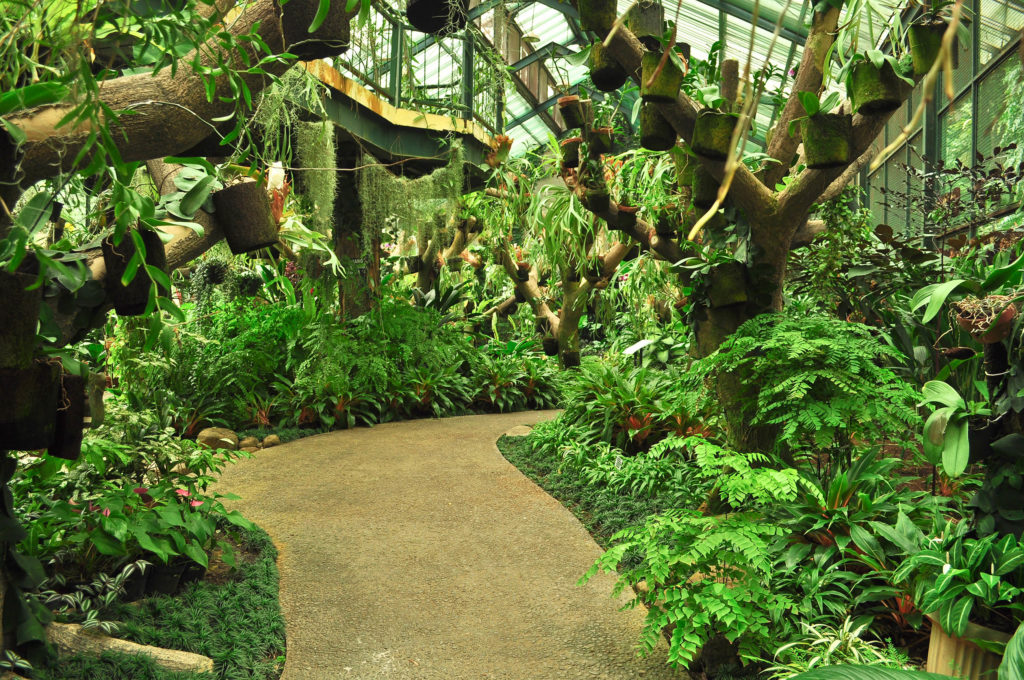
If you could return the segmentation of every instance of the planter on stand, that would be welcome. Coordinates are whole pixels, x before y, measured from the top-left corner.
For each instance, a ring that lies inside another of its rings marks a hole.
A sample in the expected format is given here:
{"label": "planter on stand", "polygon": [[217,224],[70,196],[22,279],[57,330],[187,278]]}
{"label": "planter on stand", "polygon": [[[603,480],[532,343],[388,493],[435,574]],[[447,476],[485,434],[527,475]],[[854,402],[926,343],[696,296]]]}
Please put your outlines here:
{"label": "planter on stand", "polygon": [[812,169],[826,169],[848,165],[850,159],[850,141],[852,134],[852,117],[847,114],[818,113],[801,121],[801,130],[807,166]]}
{"label": "planter on stand", "polygon": [[676,145],[677,133],[671,124],[661,113],[654,102],[645,102],[641,105],[640,118],[640,141],[643,148],[655,151],[667,151]]}
{"label": "planter on stand", "polygon": [[628,74],[615,59],[608,54],[602,42],[598,41],[592,44],[588,60],[591,79],[598,90],[605,92],[615,91],[625,84],[628,79]]}
{"label": "planter on stand", "polygon": [[655,52],[647,52],[642,56],[641,65],[641,97],[646,102],[673,102],[677,99],[684,75],[672,59],[666,59],[664,66],[661,69],[662,54]]}
{"label": "planter on stand", "polygon": [[574,368],[580,366],[580,355],[578,351],[570,351],[562,352],[562,363],[564,368]]}
{"label": "planter on stand", "polygon": [[704,109],[698,113],[694,126],[691,148],[699,155],[716,160],[726,160],[731,149],[732,137],[739,118],[734,115],[708,109]]}
{"label": "planter on stand", "polygon": [[609,190],[605,187],[596,187],[592,188],[586,188],[584,192],[583,201],[586,207],[593,212],[602,212],[607,210],[609,205],[610,195]]}
{"label": "planter on stand", "polygon": [[1009,335],[1018,314],[1018,311],[1010,296],[991,295],[984,298],[966,298],[953,304],[953,308],[957,315],[957,323],[961,329],[970,333],[975,340],[983,344],[999,343]]}
{"label": "planter on stand", "polygon": [[973,623],[968,623],[963,637],[952,636],[944,631],[936,618],[929,614],[932,625],[926,668],[927,672],[970,680],[984,680],[995,677],[998,668],[1002,660],[1001,656],[980,647],[969,640],[974,639],[998,643],[1007,643],[1011,636]]}
{"label": "planter on stand", "polygon": [[558,353],[558,342],[556,338],[551,336],[545,336],[542,340],[542,347],[543,351],[546,356],[556,356]]}
{"label": "planter on stand", "polygon": [[445,35],[460,30],[466,26],[468,18],[469,0],[408,0],[406,15],[411,25],[418,31],[434,35]]}
{"label": "planter on stand", "polygon": [[853,112],[865,115],[881,115],[896,110],[902,103],[903,99],[900,94],[902,82],[896,74],[891,64],[887,60],[880,69],[867,59],[854,65],[847,86],[848,94],[851,101]]}

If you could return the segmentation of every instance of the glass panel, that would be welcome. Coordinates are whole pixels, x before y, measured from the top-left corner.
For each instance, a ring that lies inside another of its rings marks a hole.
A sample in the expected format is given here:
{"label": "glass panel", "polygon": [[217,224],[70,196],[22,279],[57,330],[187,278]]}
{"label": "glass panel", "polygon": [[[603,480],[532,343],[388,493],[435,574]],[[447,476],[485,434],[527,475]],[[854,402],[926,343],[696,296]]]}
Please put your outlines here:
{"label": "glass panel", "polygon": [[1012,56],[1003,61],[980,82],[979,89],[977,130],[978,152],[987,158],[996,146],[1004,146],[1012,142],[1024,142],[1019,137],[1020,122],[1007,118],[1014,113],[1008,111],[1010,100],[1010,93],[1021,76],[1021,62]]}
{"label": "glass panel", "polygon": [[981,0],[980,29],[980,63],[984,65],[997,55],[1020,35],[1020,29],[1024,27],[1024,5],[1018,0]]}
{"label": "glass panel", "polygon": [[944,163],[949,166],[959,160],[966,164],[970,165],[972,154],[972,97],[969,93],[955,102],[949,109],[940,116],[939,122],[941,157]]}

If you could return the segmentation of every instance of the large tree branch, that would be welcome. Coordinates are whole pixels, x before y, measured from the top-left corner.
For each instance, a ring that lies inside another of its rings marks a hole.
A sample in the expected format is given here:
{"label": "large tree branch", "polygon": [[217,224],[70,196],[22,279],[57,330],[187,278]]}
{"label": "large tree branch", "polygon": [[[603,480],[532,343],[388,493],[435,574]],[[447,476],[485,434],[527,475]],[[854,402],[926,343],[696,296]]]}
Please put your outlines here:
{"label": "large tree branch", "polygon": [[518,268],[506,244],[499,248],[497,255],[500,263],[514,284],[515,288],[531,307],[536,318],[547,322],[553,333],[557,333],[559,322],[559,316],[554,313],[545,301],[543,292],[538,283],[532,270],[527,281],[520,281],[518,277]]}
{"label": "large tree branch", "polygon": [[764,175],[764,183],[768,186],[775,186],[789,172],[790,166],[800,141],[800,137],[798,132],[791,137],[788,132],[790,122],[806,114],[797,96],[798,91],[820,93],[823,83],[826,54],[834,42],[840,13],[838,9],[831,9],[824,13],[814,13],[811,28],[805,44],[800,64],[788,99],[781,115],[773,130],[767,152],[769,156],[778,160],[779,164],[770,164]]}

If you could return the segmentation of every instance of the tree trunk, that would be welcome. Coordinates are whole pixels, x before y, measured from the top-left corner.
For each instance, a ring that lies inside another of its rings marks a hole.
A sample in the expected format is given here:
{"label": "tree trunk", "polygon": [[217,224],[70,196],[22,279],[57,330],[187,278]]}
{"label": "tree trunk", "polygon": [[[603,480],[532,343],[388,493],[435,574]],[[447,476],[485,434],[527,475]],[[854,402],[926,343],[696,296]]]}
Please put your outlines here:
{"label": "tree trunk", "polygon": [[[373,305],[373,288],[370,284],[369,269],[363,262],[363,215],[358,189],[357,167],[360,154],[358,146],[350,144],[339,144],[337,152],[338,181],[334,210],[334,241],[336,254],[345,268],[345,274],[339,279],[338,290],[342,319],[355,318],[369,311]],[[379,263],[376,269],[376,284],[379,289]]]}

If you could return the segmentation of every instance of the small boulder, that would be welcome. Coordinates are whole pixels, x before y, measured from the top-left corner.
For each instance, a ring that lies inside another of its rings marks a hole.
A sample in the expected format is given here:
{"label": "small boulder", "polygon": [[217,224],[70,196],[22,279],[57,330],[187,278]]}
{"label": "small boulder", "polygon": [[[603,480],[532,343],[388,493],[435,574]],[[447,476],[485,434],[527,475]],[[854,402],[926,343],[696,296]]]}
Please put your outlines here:
{"label": "small boulder", "polygon": [[271,434],[264,438],[262,445],[266,448],[279,445],[282,443],[280,437],[275,434]]}
{"label": "small boulder", "polygon": [[255,437],[250,436],[242,439],[239,443],[239,449],[245,449],[254,447],[259,449],[260,443],[259,439]]}
{"label": "small boulder", "polygon": [[253,453],[257,452],[261,450],[260,447],[256,446],[253,446],[249,447],[241,447],[239,450],[243,452],[249,453]]}
{"label": "small boulder", "polygon": [[239,441],[236,433],[225,428],[218,428],[207,428],[199,432],[196,440],[198,444],[207,448],[216,449],[237,450]]}

